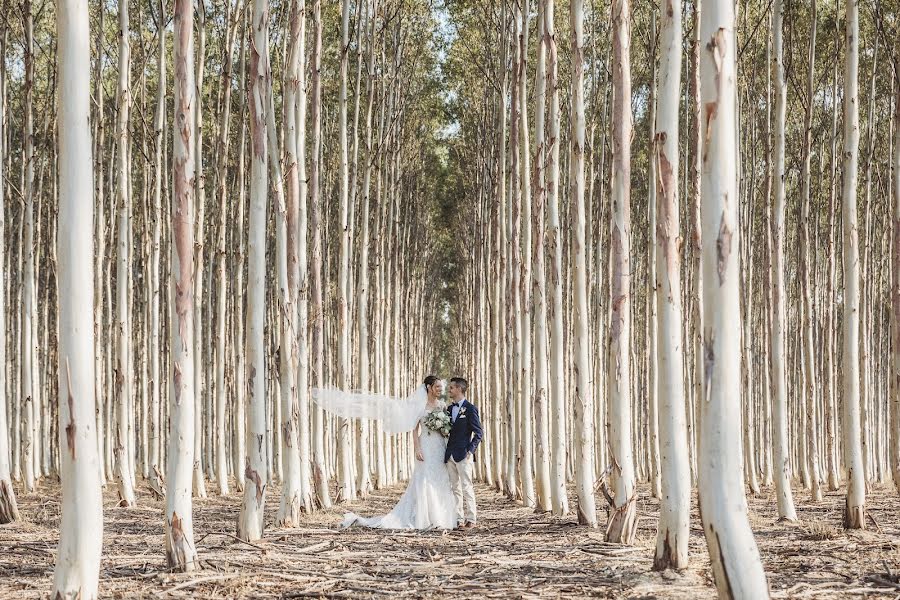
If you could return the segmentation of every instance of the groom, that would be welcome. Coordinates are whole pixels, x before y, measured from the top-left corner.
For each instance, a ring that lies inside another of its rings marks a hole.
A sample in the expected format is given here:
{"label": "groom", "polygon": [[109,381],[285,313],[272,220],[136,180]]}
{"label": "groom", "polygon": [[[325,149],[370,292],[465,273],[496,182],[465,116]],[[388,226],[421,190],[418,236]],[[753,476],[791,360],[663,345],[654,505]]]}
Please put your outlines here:
{"label": "groom", "polygon": [[448,408],[452,424],[445,455],[445,461],[449,472],[451,485],[456,499],[458,528],[463,529],[471,529],[475,527],[477,517],[473,479],[474,473],[474,454],[483,437],[483,432],[477,407],[466,399],[468,384],[466,378],[454,377],[449,381],[448,392],[451,402]]}

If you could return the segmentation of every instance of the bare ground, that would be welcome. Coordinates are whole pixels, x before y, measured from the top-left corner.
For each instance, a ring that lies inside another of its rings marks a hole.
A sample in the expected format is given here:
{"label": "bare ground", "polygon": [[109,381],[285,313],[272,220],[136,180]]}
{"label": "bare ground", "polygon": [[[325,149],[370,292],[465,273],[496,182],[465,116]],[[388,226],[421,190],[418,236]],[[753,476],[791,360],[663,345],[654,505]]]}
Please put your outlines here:
{"label": "bare ground", "polygon": [[[386,512],[402,492],[402,486],[376,492],[366,501],[309,515],[301,528],[287,530],[267,529],[263,540],[250,546],[232,537],[241,499],[236,495],[195,500],[195,535],[203,569],[188,575],[166,573],[163,554],[162,503],[141,492],[137,509],[117,508],[114,488],[105,491],[105,528],[100,590],[104,598],[361,597],[401,596],[406,597],[520,598],[553,597],[647,598],[715,598],[706,548],[695,510],[690,546],[692,566],[682,573],[651,571],[658,504],[642,486],[639,501],[639,532],[633,548],[605,543],[601,532],[577,526],[574,517],[554,518],[517,506],[487,487],[478,488],[480,526],[471,532],[415,533],[336,529],[344,508],[367,514]],[[892,488],[876,487],[869,496],[870,530],[847,533],[841,529],[842,494],[831,492],[821,504],[811,504],[805,491],[795,493],[801,524],[776,523],[774,497],[770,490],[751,500],[751,519],[775,598],[900,598],[900,501]],[[0,527],[0,598],[48,598],[58,539],[59,509],[57,485],[44,483],[37,494],[18,496],[24,522]],[[268,493],[267,514],[270,522],[278,508],[278,493]]]}

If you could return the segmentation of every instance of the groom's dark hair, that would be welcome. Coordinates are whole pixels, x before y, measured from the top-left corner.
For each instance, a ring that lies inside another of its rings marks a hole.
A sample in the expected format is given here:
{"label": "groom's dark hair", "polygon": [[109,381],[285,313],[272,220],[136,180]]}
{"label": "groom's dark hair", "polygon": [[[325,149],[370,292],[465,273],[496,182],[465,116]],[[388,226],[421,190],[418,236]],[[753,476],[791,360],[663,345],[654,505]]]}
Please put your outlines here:
{"label": "groom's dark hair", "polygon": [[450,383],[456,384],[464,393],[467,392],[468,386],[468,381],[461,377],[454,377],[450,379]]}

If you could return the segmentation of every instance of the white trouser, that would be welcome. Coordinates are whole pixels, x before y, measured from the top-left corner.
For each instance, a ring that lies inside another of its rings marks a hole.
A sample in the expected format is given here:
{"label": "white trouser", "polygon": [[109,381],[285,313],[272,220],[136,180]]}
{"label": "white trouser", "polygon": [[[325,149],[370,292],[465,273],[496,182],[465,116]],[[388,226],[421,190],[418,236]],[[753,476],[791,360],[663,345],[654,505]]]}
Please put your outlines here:
{"label": "white trouser", "polygon": [[[473,481],[474,467],[474,459],[472,455],[468,455],[458,463],[451,457],[447,464],[451,485],[456,500],[457,514],[457,519],[459,523],[467,522],[476,523],[476,505]],[[464,500],[465,502],[465,513],[464,510]]]}

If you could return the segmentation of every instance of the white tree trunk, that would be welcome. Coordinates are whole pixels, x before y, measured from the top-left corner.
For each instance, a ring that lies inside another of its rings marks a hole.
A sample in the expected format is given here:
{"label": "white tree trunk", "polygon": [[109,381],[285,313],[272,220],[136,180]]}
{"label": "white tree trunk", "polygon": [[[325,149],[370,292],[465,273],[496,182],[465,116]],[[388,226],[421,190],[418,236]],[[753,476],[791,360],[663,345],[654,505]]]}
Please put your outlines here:
{"label": "white tree trunk", "polygon": [[[890,394],[890,458],[894,486],[900,494],[900,80],[895,82],[894,119],[895,124],[892,163],[893,174],[892,189],[893,205],[892,220],[891,263],[892,277],[890,322],[891,328],[891,349],[889,374]],[[895,59],[895,71],[900,65],[900,59]]]}
{"label": "white tree trunk", "polygon": [[524,506],[533,508],[536,504],[533,459],[533,421],[532,340],[531,271],[532,267],[531,194],[530,130],[528,120],[527,69],[530,5],[530,0],[524,0],[524,26],[520,33],[519,39],[522,49],[520,60],[521,75],[518,81],[519,86],[521,151],[522,157],[520,163],[522,171],[520,179],[522,216],[521,221],[522,245],[521,271],[518,292],[521,296],[521,310],[520,383],[517,411],[520,429],[521,448],[520,455],[521,496]]}
{"label": "white tree trunk", "polygon": [[205,42],[206,38],[205,19],[205,3],[198,2],[198,50],[196,60],[196,83],[195,100],[192,106],[194,113],[194,128],[195,176],[193,181],[195,190],[194,269],[193,276],[194,296],[197,300],[193,305],[195,326],[193,339],[194,347],[194,425],[195,431],[194,442],[193,489],[196,497],[203,498],[207,496],[203,463],[202,446],[204,417],[203,413],[204,395],[204,361],[205,357],[203,336],[204,310],[203,293],[205,234],[205,180],[202,155],[203,145],[203,86],[205,67]]}
{"label": "white tree trunk", "polygon": [[[361,222],[359,273],[357,285],[357,295],[358,358],[356,387],[363,390],[368,390],[370,385],[369,378],[370,361],[369,350],[369,268],[370,194],[372,174],[376,157],[373,147],[373,129],[372,124],[375,93],[375,41],[378,4],[377,0],[372,0],[369,10],[370,26],[367,71],[367,102],[365,122],[366,138],[365,168],[360,210]],[[362,497],[366,497],[373,488],[369,458],[369,445],[374,423],[363,421],[358,424],[359,437],[357,450],[360,466],[358,476],[357,487]]]}
{"label": "white tree trunk", "polygon": [[[803,143],[801,209],[801,255],[799,260],[803,301],[804,322],[801,327],[803,339],[803,371],[806,384],[800,400],[806,404],[806,440],[813,501],[818,502],[822,500],[821,480],[819,462],[817,403],[818,394],[814,339],[815,317],[813,310],[813,284],[811,271],[814,271],[816,251],[810,240],[811,152],[812,123],[814,102],[810,101],[806,108],[804,123]],[[807,98],[814,99],[816,24],[816,0],[811,0],[811,9],[810,42],[807,83]]]}
{"label": "white tree trunk", "polygon": [[[9,438],[8,434],[10,430],[7,421],[7,370],[6,343],[7,339],[5,286],[0,284],[0,365],[5,365],[0,370],[0,525],[17,521],[19,517],[15,493],[12,485]],[[0,265],[5,265],[5,221],[8,205],[4,202],[0,210]],[[4,197],[5,182],[2,176],[5,171],[5,166],[0,160],[0,198]],[[0,139],[3,139],[3,124],[0,120]]]}
{"label": "white tree trunk", "polygon": [[534,180],[533,235],[532,255],[534,260],[532,275],[532,290],[534,325],[534,368],[535,376],[534,399],[536,454],[536,504],[541,513],[552,510],[552,495],[550,475],[550,448],[548,399],[549,393],[549,377],[546,293],[545,221],[546,187],[544,168],[546,161],[545,122],[546,87],[556,81],[547,76],[546,69],[548,46],[554,42],[548,33],[548,18],[552,29],[553,3],[546,0],[540,0],[538,16],[539,20],[538,27],[539,42],[535,78],[535,143],[532,172]]}
{"label": "white tree trunk", "polygon": [[233,63],[233,45],[237,27],[240,20],[234,13],[237,6],[229,3],[226,8],[226,16],[225,23],[227,28],[222,71],[222,83],[221,90],[222,104],[218,142],[219,151],[216,158],[216,192],[219,202],[219,226],[216,257],[217,263],[217,276],[215,342],[215,375],[216,379],[215,402],[215,468],[219,494],[225,495],[229,494],[228,466],[226,443],[226,425],[227,421],[226,406],[226,347],[227,327],[226,310],[228,302],[227,286],[226,234],[230,217],[227,201],[228,195],[228,179],[226,169],[229,143],[231,104],[231,79]]}
{"label": "white tree trunk", "polygon": [[852,529],[865,529],[865,484],[861,436],[865,435],[860,426],[860,404],[859,315],[860,291],[857,198],[859,127],[858,86],[859,42],[859,13],[858,0],[846,0],[846,40],[843,102],[844,106],[843,198],[842,215],[843,243],[843,305],[844,309],[842,366],[843,378],[843,432],[844,462],[849,481],[844,512],[844,527]]}
{"label": "white tree trunk", "polygon": [[688,549],[691,487],[686,425],[682,320],[682,291],[680,277],[681,256],[678,181],[680,163],[678,122],[681,80],[682,41],[681,6],[677,1],[660,5],[660,68],[654,140],[655,171],[657,179],[656,198],[657,230],[650,233],[656,239],[656,300],[659,322],[657,356],[658,375],[659,402],[660,513],[654,562],[654,570],[681,569],[688,567]]}
{"label": "white tree trunk", "polygon": [[155,137],[155,155],[156,165],[153,196],[153,235],[151,247],[150,276],[151,305],[150,310],[150,396],[149,437],[151,473],[155,474],[160,468],[161,440],[162,436],[160,414],[160,381],[161,377],[160,362],[160,279],[162,200],[163,162],[163,139],[166,117],[166,23],[165,1],[159,0],[157,20],[159,48],[157,60],[158,73],[157,101],[154,125]]}
{"label": "white tree trunk", "polygon": [[775,152],[773,169],[774,191],[774,207],[772,272],[774,283],[772,292],[773,312],[771,343],[771,351],[774,388],[773,408],[775,480],[776,494],[779,518],[790,521],[797,521],[791,490],[790,445],[788,426],[787,393],[787,364],[785,336],[787,329],[784,255],[785,219],[785,138],[786,90],[784,69],[782,36],[783,0],[775,0],[772,19],[774,54],[775,88]]}
{"label": "white tree trunk", "polygon": [[[314,32],[313,49],[311,115],[313,126],[311,149],[312,153],[309,189],[311,212],[310,225],[312,241],[312,275],[310,285],[313,321],[311,335],[312,374],[311,383],[314,388],[324,386],[324,347],[325,341],[322,269],[322,238],[320,184],[322,135],[321,130],[322,89],[321,82],[322,36],[321,0],[314,0],[313,9]],[[324,509],[332,505],[329,488],[324,441],[326,435],[324,413],[320,407],[314,407],[313,412],[313,479],[317,504]]]}
{"label": "white tree trunk", "polygon": [[[347,84],[349,64],[349,28],[350,0],[343,0],[341,27],[342,35],[340,69],[339,116],[340,158],[339,187],[340,206],[339,210],[340,228],[340,254],[338,292],[338,308],[339,312],[337,327],[338,345],[337,384],[340,389],[349,390],[351,383],[351,361],[350,357],[351,329],[349,306],[350,278],[351,224],[349,217],[349,162],[347,112]],[[349,420],[338,418],[338,483],[337,502],[353,501],[356,497],[355,481],[352,473],[351,441],[351,424]]]}
{"label": "white tree trunk", "polygon": [[[59,315],[58,425],[61,492],[60,538],[54,575],[53,598],[97,599],[103,528],[103,510],[95,412],[93,317],[94,313],[93,174],[90,127],[90,75],[89,16],[87,0],[66,0],[57,3],[57,18],[59,82],[62,101],[59,105],[59,203],[57,249],[60,298]],[[5,460],[5,449],[0,446],[1,462]]]}
{"label": "white tree trunk", "polygon": [[309,385],[308,313],[309,287],[307,240],[308,236],[307,219],[306,124],[306,0],[299,0],[297,17],[299,21],[298,46],[300,50],[298,58],[296,107],[297,115],[297,139],[295,143],[297,150],[297,173],[298,203],[295,277],[297,281],[297,315],[295,335],[297,339],[298,439],[300,458],[300,492],[302,505],[308,514],[314,509],[311,475]]}
{"label": "white tree trunk", "polygon": [[117,336],[116,389],[117,414],[114,447],[116,475],[118,483],[121,507],[130,507],[136,504],[133,486],[134,478],[132,467],[131,446],[129,440],[129,428],[132,397],[131,364],[132,358],[131,329],[128,292],[132,284],[131,275],[130,216],[131,212],[128,161],[129,136],[128,123],[131,100],[129,82],[130,72],[129,15],[127,2],[119,5],[119,49],[118,104],[116,139],[116,170],[118,225],[116,284]]}
{"label": "white tree trunk", "polygon": [[610,283],[611,315],[608,370],[608,424],[613,502],[606,533],[606,541],[631,544],[636,533],[636,486],[631,432],[632,424],[631,395],[631,318],[630,199],[631,169],[630,160],[632,128],[630,57],[630,0],[614,0],[612,8],[613,32],[613,110],[611,123],[613,156],[611,195],[612,211],[610,247],[612,269]]}
{"label": "white tree trunk", "polygon": [[268,0],[254,0],[252,6],[250,57],[250,86],[248,95],[250,127],[251,169],[248,249],[248,293],[246,334],[247,374],[247,389],[249,397],[247,458],[244,475],[245,484],[243,501],[237,527],[237,536],[246,541],[259,540],[263,534],[265,493],[268,486],[268,456],[265,441],[266,432],[265,381],[266,377],[264,332],[266,267],[265,262],[265,241],[266,207],[268,192],[268,166],[266,110],[270,78],[268,55]]}
{"label": "white tree trunk", "polygon": [[741,453],[740,365],[739,306],[738,181],[737,176],[736,47],[734,3],[729,0],[714,0],[703,4],[700,33],[704,48],[701,57],[701,101],[704,108],[702,127],[706,133],[701,174],[703,274],[705,398],[702,407],[698,481],[701,515],[714,577],[720,598],[768,598],[768,588],[760,557],[748,520],[743,483]]}
{"label": "white tree trunk", "polygon": [[170,380],[168,451],[167,455],[166,534],[166,557],[169,568],[178,571],[191,571],[197,569],[192,520],[192,487],[195,441],[195,397],[194,312],[194,225],[195,164],[194,105],[196,94],[194,78],[193,5],[190,0],[177,0],[174,10],[174,93],[176,113],[173,124],[173,175],[171,284],[170,343],[173,369]]}
{"label": "white tree trunk", "polygon": [[[298,367],[297,356],[299,337],[305,335],[305,330],[297,331],[297,298],[299,291],[297,246],[300,233],[298,226],[300,195],[297,161],[297,113],[296,106],[299,81],[300,55],[303,51],[300,19],[304,16],[300,11],[298,1],[294,0],[290,7],[288,54],[286,66],[283,110],[284,126],[285,167],[287,171],[287,195],[276,211],[276,259],[281,306],[282,327],[281,346],[279,354],[281,387],[281,449],[284,466],[281,500],[276,522],[279,526],[294,527],[298,525],[303,501],[301,490],[301,460],[298,442],[299,424],[298,388],[295,379]],[[274,107],[269,94],[269,138],[274,141]],[[280,172],[274,143],[270,144],[276,174]]]}
{"label": "white tree trunk", "polygon": [[[573,289],[574,301],[574,359],[575,379],[574,402],[576,457],[575,479],[578,502],[577,510],[578,522],[593,528],[597,526],[596,503],[594,495],[594,427],[594,410],[591,384],[590,337],[590,316],[588,312],[588,281],[587,266],[585,176],[584,160],[585,140],[583,8],[583,0],[574,0],[570,5],[570,15],[573,26],[571,35],[573,62],[571,127],[571,190],[574,213],[574,229],[573,233],[574,273]],[[560,416],[554,410],[554,418],[558,420]]]}

